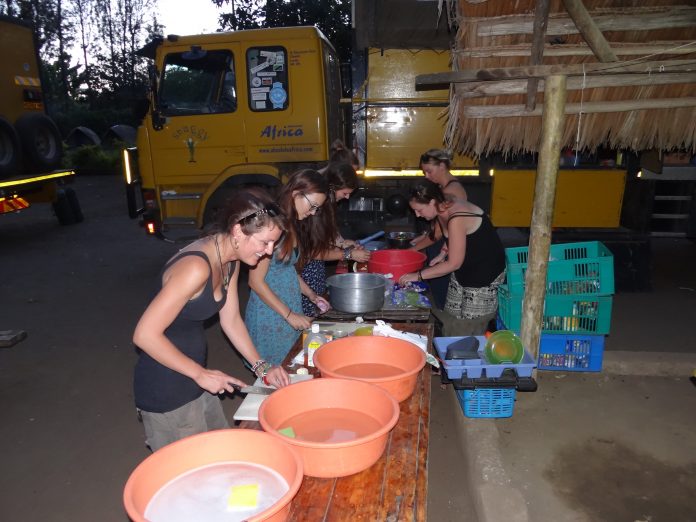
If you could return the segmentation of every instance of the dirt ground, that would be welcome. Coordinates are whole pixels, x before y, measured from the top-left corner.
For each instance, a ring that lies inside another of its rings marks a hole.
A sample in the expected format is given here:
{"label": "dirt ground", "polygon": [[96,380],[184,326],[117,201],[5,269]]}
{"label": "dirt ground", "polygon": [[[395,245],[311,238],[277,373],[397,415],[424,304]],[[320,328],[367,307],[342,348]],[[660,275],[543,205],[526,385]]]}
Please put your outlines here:
{"label": "dirt ground", "polygon": [[[166,259],[180,247],[145,236],[135,221],[128,220],[124,191],[119,177],[80,177],[74,184],[85,214],[84,223],[66,227],[59,226],[48,205],[36,205],[21,214],[0,216],[2,303],[0,307],[0,330],[24,329],[29,337],[12,348],[0,348],[0,519],[27,522],[127,521],[121,499],[123,487],[133,467],[150,454],[144,445],[143,431],[135,416],[132,392],[132,370],[136,359],[130,339],[134,327],[155,286],[158,273]],[[440,521],[475,520],[465,487],[463,454],[452,427],[453,412],[444,399],[435,378],[431,411],[429,470],[429,519]],[[217,323],[208,328],[209,366],[223,368],[235,375],[245,374],[239,358],[224,338]],[[223,408],[231,420],[240,399],[227,397]]]}

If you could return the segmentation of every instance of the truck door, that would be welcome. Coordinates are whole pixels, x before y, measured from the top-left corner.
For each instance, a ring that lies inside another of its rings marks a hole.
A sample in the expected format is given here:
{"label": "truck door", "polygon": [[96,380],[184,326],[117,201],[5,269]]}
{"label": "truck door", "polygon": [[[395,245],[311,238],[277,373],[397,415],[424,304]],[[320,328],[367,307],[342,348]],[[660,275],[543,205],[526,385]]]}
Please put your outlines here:
{"label": "truck door", "polygon": [[157,177],[156,183],[161,186],[171,183],[199,184],[204,185],[212,182],[228,166],[246,163],[244,117],[238,109],[242,104],[238,98],[240,80],[237,76],[237,69],[244,60],[236,44],[215,45],[168,48],[162,62],[161,78],[157,99],[157,108],[165,123],[161,129],[150,132],[153,169]]}

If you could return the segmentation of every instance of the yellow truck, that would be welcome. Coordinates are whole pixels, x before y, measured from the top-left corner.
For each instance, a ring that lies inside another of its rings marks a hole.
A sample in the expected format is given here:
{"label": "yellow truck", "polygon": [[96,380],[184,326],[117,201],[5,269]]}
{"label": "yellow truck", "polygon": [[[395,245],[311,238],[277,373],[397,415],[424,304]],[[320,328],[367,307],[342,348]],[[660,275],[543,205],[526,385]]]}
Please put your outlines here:
{"label": "yellow truck", "polygon": [[33,32],[31,26],[19,20],[5,16],[0,16],[0,116],[0,214],[20,211],[37,202],[51,202],[60,224],[72,224],[83,220],[83,216],[75,192],[64,184],[76,173],[69,169],[60,169],[62,157],[62,142],[59,130],[51,118],[46,115]]}
{"label": "yellow truck", "polygon": [[344,138],[340,101],[341,89],[339,65],[335,50],[319,30],[313,27],[290,27],[239,31],[190,36],[171,36],[154,41],[141,51],[152,59],[149,109],[138,130],[136,146],[123,151],[122,163],[126,182],[130,217],[140,216],[148,232],[165,238],[176,239],[188,236],[210,221],[231,192],[247,185],[274,187],[283,183],[287,175],[300,168],[319,168],[327,163],[331,141]]}

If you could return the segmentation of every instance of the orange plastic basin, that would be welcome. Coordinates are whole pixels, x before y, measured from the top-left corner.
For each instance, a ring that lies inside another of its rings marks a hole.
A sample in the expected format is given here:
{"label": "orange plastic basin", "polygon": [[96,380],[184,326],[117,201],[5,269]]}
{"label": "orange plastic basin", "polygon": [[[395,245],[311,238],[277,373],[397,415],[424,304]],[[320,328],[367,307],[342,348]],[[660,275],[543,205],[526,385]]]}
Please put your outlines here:
{"label": "orange plastic basin", "polygon": [[378,336],[363,336],[359,337],[347,337],[326,343],[314,353],[314,363],[324,377],[355,379],[374,384],[384,389],[400,402],[411,396],[415,388],[418,374],[425,364],[425,354],[418,346],[404,340]]}
{"label": "orange plastic basin", "polygon": [[407,273],[415,272],[422,268],[427,258],[427,256],[422,252],[414,250],[391,249],[372,252],[368,265],[368,271],[372,273],[393,274],[392,280],[397,281],[403,275]]}
{"label": "orange plastic basin", "polygon": [[230,461],[241,461],[265,466],[278,472],[287,482],[289,486],[288,492],[269,508],[253,517],[248,517],[249,521],[268,521],[279,522],[287,520],[291,502],[302,484],[303,470],[301,458],[293,448],[266,433],[257,430],[235,429],[226,429],[213,431],[188,437],[166,446],[155,452],[138,465],[130,476],[125,486],[123,498],[126,510],[132,521],[145,522],[144,514],[148,504],[152,498],[164,485],[188,471],[207,465]]}
{"label": "orange plastic basin", "polygon": [[378,460],[384,451],[390,431],[399,419],[399,407],[397,401],[381,388],[370,384],[353,380],[320,378],[294,384],[276,391],[263,402],[259,411],[259,421],[266,432],[294,447],[301,455],[305,475],[324,478],[340,477],[353,474],[368,468]]}

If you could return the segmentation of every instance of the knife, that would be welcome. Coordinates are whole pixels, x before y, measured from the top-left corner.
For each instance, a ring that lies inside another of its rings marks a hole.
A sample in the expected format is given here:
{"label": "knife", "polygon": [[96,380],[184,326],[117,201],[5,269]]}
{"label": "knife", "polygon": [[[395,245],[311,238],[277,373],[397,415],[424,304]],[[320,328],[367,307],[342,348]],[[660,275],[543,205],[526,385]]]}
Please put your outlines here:
{"label": "knife", "polygon": [[236,390],[242,393],[247,394],[269,395],[278,389],[270,387],[254,386],[246,386],[242,387],[238,385],[230,383]]}

